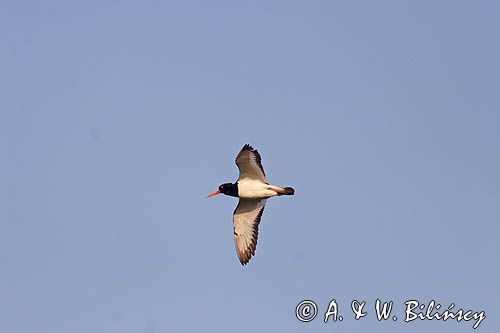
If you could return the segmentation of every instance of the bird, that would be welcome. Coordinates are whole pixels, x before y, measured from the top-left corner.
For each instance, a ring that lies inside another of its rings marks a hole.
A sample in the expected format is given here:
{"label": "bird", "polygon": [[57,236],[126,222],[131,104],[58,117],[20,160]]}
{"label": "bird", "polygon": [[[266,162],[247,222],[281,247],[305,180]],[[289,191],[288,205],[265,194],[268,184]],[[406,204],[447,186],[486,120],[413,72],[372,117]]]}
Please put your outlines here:
{"label": "bird", "polygon": [[236,252],[240,262],[243,266],[249,263],[250,259],[255,255],[260,221],[268,198],[285,195],[294,195],[295,191],[293,187],[285,187],[275,186],[268,183],[261,161],[261,154],[249,144],[245,144],[236,157],[235,162],[239,170],[239,177],[235,183],[225,183],[220,185],[216,191],[206,196],[207,199],[221,193],[233,197],[238,197],[239,201],[237,206],[233,213],[233,230]]}

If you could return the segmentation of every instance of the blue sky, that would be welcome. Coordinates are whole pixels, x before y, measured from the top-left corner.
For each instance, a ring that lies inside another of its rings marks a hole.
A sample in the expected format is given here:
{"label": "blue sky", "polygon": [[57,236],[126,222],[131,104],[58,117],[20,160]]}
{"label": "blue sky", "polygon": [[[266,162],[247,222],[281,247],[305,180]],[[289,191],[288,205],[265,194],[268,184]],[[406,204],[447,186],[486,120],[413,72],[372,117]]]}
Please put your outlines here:
{"label": "blue sky", "polygon": [[[279,1],[257,2],[224,1],[66,2],[4,1],[0,6],[1,45],[0,78],[0,330],[7,332],[186,332],[204,330],[224,332],[284,331],[291,332],[369,331],[374,332],[471,332],[473,322],[403,321],[404,301],[413,299],[487,312],[478,330],[489,333],[499,327],[499,305],[493,295],[499,295],[500,167],[499,26],[499,3],[462,1],[380,2]],[[243,268],[237,260],[232,237],[232,214],[237,200],[228,197],[202,198],[222,183],[237,180],[234,157],[246,142],[260,150],[270,183],[295,187],[296,196],[270,199],[262,219],[256,256]],[[320,313],[312,323],[301,323],[294,317],[295,306],[303,299],[316,300]],[[398,321],[378,322],[373,312],[375,299],[392,300]],[[324,324],[321,319],[331,299],[337,300],[344,321]],[[355,322],[349,304],[354,299],[367,301],[367,317]]]}

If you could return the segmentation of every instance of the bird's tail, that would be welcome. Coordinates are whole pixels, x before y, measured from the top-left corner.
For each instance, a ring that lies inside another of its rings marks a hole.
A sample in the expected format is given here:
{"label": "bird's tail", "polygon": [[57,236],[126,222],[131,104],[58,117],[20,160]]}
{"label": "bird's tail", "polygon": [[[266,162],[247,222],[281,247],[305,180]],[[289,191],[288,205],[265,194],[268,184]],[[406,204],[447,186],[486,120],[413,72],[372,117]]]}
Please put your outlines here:
{"label": "bird's tail", "polygon": [[269,190],[271,190],[275,191],[278,196],[285,195],[294,195],[295,191],[292,187],[281,187],[268,184],[267,186]]}

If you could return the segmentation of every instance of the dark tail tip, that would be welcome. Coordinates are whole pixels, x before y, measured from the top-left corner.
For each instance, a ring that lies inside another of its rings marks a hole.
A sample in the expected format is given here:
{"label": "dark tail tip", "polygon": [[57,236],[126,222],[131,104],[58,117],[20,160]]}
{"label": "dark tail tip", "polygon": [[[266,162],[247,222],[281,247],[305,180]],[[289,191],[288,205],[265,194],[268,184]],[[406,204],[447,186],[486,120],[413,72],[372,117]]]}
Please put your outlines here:
{"label": "dark tail tip", "polygon": [[287,195],[294,195],[295,191],[294,188],[290,187],[286,187],[284,188],[285,192],[284,194]]}

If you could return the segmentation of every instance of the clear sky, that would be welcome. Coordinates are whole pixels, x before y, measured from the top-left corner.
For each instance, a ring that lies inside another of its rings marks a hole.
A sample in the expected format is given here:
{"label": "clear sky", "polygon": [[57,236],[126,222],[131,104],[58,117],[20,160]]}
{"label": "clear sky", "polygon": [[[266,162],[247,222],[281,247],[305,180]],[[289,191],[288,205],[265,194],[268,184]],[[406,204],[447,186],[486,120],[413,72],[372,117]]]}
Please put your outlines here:
{"label": "clear sky", "polygon": [[[487,313],[477,331],[492,332],[499,329],[500,178],[499,3],[494,1],[258,1],[79,1],[1,1],[0,14],[0,332],[38,332],[258,332],[472,332],[473,322],[416,321],[404,323],[404,301],[413,299]],[[232,215],[237,199],[223,196],[203,199],[222,183],[236,180],[238,172],[233,159],[246,142],[260,150],[270,183],[294,187],[297,195],[270,199],[262,219],[256,255],[246,267],[239,265],[233,243]],[[297,321],[294,308],[304,298],[316,301],[320,314],[310,324]],[[375,299],[392,300],[397,321],[377,322],[374,312]],[[321,322],[331,300],[336,298],[343,321]],[[367,316],[357,322],[349,306],[352,300],[366,301]]]}

